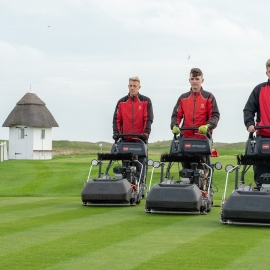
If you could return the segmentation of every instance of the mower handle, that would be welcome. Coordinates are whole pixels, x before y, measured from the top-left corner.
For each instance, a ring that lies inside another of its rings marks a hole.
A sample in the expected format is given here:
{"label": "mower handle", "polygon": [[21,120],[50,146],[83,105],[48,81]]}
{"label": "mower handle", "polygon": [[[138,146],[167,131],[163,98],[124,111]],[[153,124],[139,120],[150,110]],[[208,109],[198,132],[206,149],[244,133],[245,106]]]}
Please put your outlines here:
{"label": "mower handle", "polygon": [[[255,131],[256,130],[263,129],[270,129],[270,126],[254,126]],[[249,134],[249,138],[251,139],[255,139],[254,138],[253,136],[254,132],[250,132]]]}
{"label": "mower handle", "polygon": [[[180,130],[197,130],[200,128],[198,127],[181,127]],[[208,139],[211,139],[211,134],[208,132],[205,134]],[[174,134],[174,138],[176,141],[176,134]],[[270,129],[270,126],[269,127]]]}
{"label": "mower handle", "polygon": [[120,133],[117,135],[122,136],[136,136],[143,135],[143,133]]}
{"label": "mower handle", "polygon": [[127,136],[133,136],[131,137],[136,136],[140,139],[145,142],[145,138],[144,140],[145,137],[143,133],[123,133],[116,135],[120,138],[123,138]]}

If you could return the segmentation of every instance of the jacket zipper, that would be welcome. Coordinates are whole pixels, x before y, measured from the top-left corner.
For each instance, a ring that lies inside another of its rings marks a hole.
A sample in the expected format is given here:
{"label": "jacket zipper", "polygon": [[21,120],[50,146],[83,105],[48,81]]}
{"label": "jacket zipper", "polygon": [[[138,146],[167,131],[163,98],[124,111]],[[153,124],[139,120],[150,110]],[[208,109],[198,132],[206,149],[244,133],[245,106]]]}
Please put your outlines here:
{"label": "jacket zipper", "polygon": [[[192,118],[193,128],[194,126],[194,119],[196,104],[196,97],[197,93],[195,91],[194,94],[194,99],[193,97],[194,102],[193,113]],[[193,136],[195,136],[195,133],[194,135],[195,131],[193,129]]]}
{"label": "jacket zipper", "polygon": [[134,98],[136,97],[132,97],[132,133],[134,133]]}

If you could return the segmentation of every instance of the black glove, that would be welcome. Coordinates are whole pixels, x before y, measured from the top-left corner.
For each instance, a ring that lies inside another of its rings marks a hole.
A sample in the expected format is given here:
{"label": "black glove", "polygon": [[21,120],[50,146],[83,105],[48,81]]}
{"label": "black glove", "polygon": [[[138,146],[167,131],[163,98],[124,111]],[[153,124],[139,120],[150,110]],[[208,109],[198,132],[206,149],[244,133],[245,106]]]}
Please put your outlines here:
{"label": "black glove", "polygon": [[150,136],[146,133],[143,133],[142,136],[141,136],[143,141],[147,142],[148,140],[148,136]]}
{"label": "black glove", "polygon": [[120,134],[116,133],[111,137],[116,141],[119,139],[119,135]]}

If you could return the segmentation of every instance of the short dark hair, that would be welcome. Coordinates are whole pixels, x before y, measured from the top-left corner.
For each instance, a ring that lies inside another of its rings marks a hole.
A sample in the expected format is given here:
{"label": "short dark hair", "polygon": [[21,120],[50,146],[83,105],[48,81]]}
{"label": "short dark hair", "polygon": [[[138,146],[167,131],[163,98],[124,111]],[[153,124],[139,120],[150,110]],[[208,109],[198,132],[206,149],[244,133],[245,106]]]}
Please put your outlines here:
{"label": "short dark hair", "polygon": [[203,74],[202,71],[198,68],[192,68],[190,72],[190,75],[194,76],[192,77],[202,76],[203,78]]}

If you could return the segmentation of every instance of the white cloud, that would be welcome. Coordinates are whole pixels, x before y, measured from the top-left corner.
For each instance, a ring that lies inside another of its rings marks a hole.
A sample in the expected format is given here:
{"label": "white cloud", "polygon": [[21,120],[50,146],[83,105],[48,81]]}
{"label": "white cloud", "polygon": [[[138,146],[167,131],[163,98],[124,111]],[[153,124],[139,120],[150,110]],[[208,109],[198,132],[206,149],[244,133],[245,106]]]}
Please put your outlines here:
{"label": "white cloud", "polygon": [[212,36],[214,41],[217,37],[222,40],[228,40],[235,39],[235,41],[254,40],[257,42],[261,42],[263,38],[261,32],[250,27],[241,26],[240,22],[238,20],[232,21],[231,14],[224,14],[222,10],[218,10],[209,6],[191,4],[189,1],[145,1],[141,0],[127,1],[116,1],[102,0],[97,3],[101,9],[114,19],[122,22],[123,26],[131,30],[154,32],[169,33],[186,37],[194,40],[207,37]]}
{"label": "white cloud", "polygon": [[83,10],[84,6],[89,1],[75,0],[58,0],[56,1],[52,0],[48,0],[45,2],[41,1],[29,0],[25,0],[23,1],[0,1],[0,5],[8,10],[15,12],[17,14],[23,15],[46,16],[51,16],[62,17],[73,11],[78,10]]}
{"label": "white cloud", "polygon": [[250,28],[244,28],[240,25],[225,18],[221,18],[217,19],[214,19],[210,21],[209,22],[210,27],[209,32],[211,32],[215,37],[216,38],[227,39],[230,43],[232,39],[235,42],[242,42],[249,41],[249,43],[253,41],[257,43],[263,42],[263,38],[262,34],[254,29]]}
{"label": "white cloud", "polygon": [[[268,32],[268,11],[261,5],[241,0],[237,1],[219,1],[133,0],[97,0],[89,1],[85,0],[33,1],[0,1],[0,15],[1,35],[0,46],[1,68],[0,89],[9,95],[1,96],[0,109],[2,123],[18,100],[28,91],[31,83],[32,89],[47,105],[61,126],[54,133],[57,139],[83,140],[94,141],[111,139],[111,122],[116,101],[127,93],[128,77],[138,75],[141,79],[142,87],[141,92],[153,100],[155,119],[150,140],[171,139],[171,132],[169,126],[171,112],[179,95],[189,89],[188,74],[192,67],[199,67],[203,70],[205,79],[204,88],[214,93],[221,110],[221,120],[215,133],[215,141],[235,140],[240,141],[246,139],[246,132],[243,126],[242,111],[245,101],[255,85],[265,80],[265,61],[270,57],[269,52],[270,40]],[[235,131],[233,137],[227,134],[228,125]],[[70,131],[70,123],[76,123],[76,129]],[[5,132],[7,138],[8,131],[2,128],[0,136]],[[86,125],[91,119],[91,125]]]}
{"label": "white cloud", "polygon": [[106,89],[111,84],[107,81],[104,81],[86,80],[79,77],[78,78],[68,77],[48,77],[47,80],[49,84],[54,85],[54,88],[60,90],[56,90],[59,94],[63,93],[61,94],[69,95],[67,94],[75,95],[86,94],[90,94],[89,97],[93,101],[96,97],[96,89],[99,89],[99,91],[102,91],[102,89]]}
{"label": "white cloud", "polygon": [[43,53],[34,47],[17,45],[17,44],[14,45],[0,40],[0,55],[1,59],[6,59],[10,61],[17,60],[17,61],[24,60],[39,60],[39,61],[46,58],[45,57]]}

